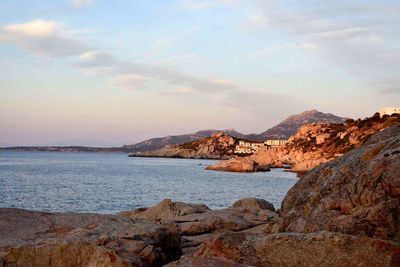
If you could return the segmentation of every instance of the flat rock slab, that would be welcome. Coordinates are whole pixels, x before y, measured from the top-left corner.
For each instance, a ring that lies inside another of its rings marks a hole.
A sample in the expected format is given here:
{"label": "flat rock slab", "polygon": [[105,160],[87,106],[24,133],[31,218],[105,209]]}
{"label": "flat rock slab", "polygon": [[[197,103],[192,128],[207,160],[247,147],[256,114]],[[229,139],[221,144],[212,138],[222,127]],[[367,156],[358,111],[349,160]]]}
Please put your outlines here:
{"label": "flat rock slab", "polygon": [[195,257],[191,258],[184,258],[176,262],[173,262],[167,265],[167,267],[245,267],[249,265],[246,265],[240,264],[229,260],[225,258],[211,257]]}
{"label": "flat rock slab", "polygon": [[253,266],[323,266],[375,266],[379,267],[388,266],[400,266],[400,246],[399,242],[350,235],[330,232],[319,232],[307,234],[297,233],[259,234],[231,233],[224,233],[206,242],[198,248],[193,257],[222,257],[238,263]]}
{"label": "flat rock slab", "polygon": [[51,213],[30,211],[18,209],[0,209],[0,265],[9,266],[160,266],[174,260],[178,259],[180,255],[180,235],[178,229],[172,226],[161,226],[147,220],[134,220],[117,216],[109,215],[70,213]]}

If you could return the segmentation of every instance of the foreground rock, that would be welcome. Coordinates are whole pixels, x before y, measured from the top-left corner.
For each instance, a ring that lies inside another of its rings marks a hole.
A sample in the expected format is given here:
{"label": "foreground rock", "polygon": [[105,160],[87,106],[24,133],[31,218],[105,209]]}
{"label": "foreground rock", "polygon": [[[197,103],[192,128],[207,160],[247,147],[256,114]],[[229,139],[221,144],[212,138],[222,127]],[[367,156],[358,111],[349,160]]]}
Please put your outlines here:
{"label": "foreground rock", "polygon": [[263,199],[255,198],[244,198],[233,203],[232,206],[234,208],[242,208],[251,210],[256,211],[266,210],[275,211],[273,204]]}
{"label": "foreground rock", "polygon": [[169,199],[163,199],[160,203],[153,207],[147,208],[141,208],[130,211],[126,211],[119,213],[120,216],[127,217],[133,219],[146,219],[156,221],[168,221],[180,216],[197,213],[202,213],[210,210],[206,205],[202,204],[191,204],[180,202],[173,202]]}
{"label": "foreground rock", "polygon": [[223,233],[206,242],[195,252],[194,257],[221,257],[226,258],[235,262],[252,266],[400,266],[400,244],[397,242],[355,236],[337,233],[327,232],[318,232],[309,234],[295,233],[282,233],[265,235],[261,234],[229,233]]}
{"label": "foreground rock", "polygon": [[326,230],[365,236],[400,240],[400,126],[394,126],[379,133],[370,139],[363,147],[355,149],[338,159],[323,165],[315,169],[298,181],[286,196],[282,204],[281,214],[282,218],[280,231],[311,232]]}
{"label": "foreground rock", "polygon": [[249,265],[246,265],[240,264],[222,257],[194,257],[186,258],[188,257],[184,257],[180,260],[166,265],[168,267],[245,267]]}
{"label": "foreground rock", "polygon": [[182,234],[182,250],[185,255],[190,255],[200,245],[211,238],[214,234],[226,231],[244,231],[260,233],[264,233],[277,232],[278,228],[277,222],[279,217],[272,204],[262,199],[252,198],[247,198],[235,202],[231,208],[216,210],[209,210],[207,206],[200,204],[188,204],[180,202],[173,202],[168,199],[162,201],[154,207],[144,209],[140,209],[119,213],[120,216],[138,219],[147,219],[161,223],[173,223],[178,227]]}
{"label": "foreground rock", "polygon": [[141,266],[160,266],[174,260],[178,259],[180,255],[180,238],[179,231],[171,226],[160,226],[148,221],[136,221],[116,216],[106,215],[67,213],[63,214],[27,211],[18,209],[0,209],[0,266]]}

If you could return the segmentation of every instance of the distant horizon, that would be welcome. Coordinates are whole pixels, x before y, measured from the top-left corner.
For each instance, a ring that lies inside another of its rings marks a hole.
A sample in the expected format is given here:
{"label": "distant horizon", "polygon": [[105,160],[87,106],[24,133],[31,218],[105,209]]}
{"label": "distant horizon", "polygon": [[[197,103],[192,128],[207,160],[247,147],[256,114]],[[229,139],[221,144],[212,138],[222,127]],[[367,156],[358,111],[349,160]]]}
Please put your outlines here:
{"label": "distant horizon", "polygon": [[150,138],[195,132],[201,129],[233,129],[245,133],[259,133],[275,125],[288,116],[311,108],[344,117],[369,117],[383,106],[398,106],[400,102],[400,24],[398,18],[400,3],[394,0],[370,1],[305,1],[213,0],[161,0],[139,1],[64,0],[10,1],[0,1],[0,67],[0,143],[30,145],[79,140],[102,144],[136,143]]}
{"label": "distant horizon", "polygon": [[[219,129],[213,128],[206,128],[200,129],[190,132],[188,131],[175,134],[168,134],[157,136],[149,136],[144,139],[136,141],[130,142],[120,142],[108,143],[103,140],[91,139],[80,139],[52,140],[47,143],[25,144],[14,144],[0,143],[0,148],[10,147],[27,146],[75,146],[98,147],[117,147],[127,145],[131,145],[155,138],[162,138],[168,136],[176,136],[188,134],[192,134],[196,133],[200,131],[215,130],[227,131],[228,130],[233,130],[245,135],[255,134],[259,134],[275,126],[292,115],[296,115],[307,111],[316,110],[314,109],[309,109],[295,114],[291,114],[287,116],[281,121],[276,124],[269,127],[265,129],[260,132],[248,132],[242,131],[232,128]],[[317,110],[319,112],[340,116],[329,112],[324,112]],[[349,118],[350,117],[344,116],[339,117]],[[372,114],[366,117],[372,116]],[[359,119],[357,118],[351,118],[354,119]]]}

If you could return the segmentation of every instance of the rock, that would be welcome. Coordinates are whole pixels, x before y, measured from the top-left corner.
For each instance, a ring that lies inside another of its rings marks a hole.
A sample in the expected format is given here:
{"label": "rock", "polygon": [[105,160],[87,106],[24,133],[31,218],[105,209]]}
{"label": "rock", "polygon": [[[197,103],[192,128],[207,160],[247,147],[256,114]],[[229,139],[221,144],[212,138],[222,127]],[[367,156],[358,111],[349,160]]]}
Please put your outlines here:
{"label": "rock", "polygon": [[256,172],[266,172],[271,171],[271,169],[269,165],[256,165],[254,168]]}
{"label": "rock", "polygon": [[5,266],[144,266],[160,266],[180,257],[180,235],[178,229],[172,226],[160,226],[148,221],[138,220],[138,221],[111,215],[68,213],[54,213],[38,212],[16,209],[1,209],[0,210],[0,262]]}
{"label": "rock", "polygon": [[326,133],[318,135],[316,137],[316,144],[318,145],[323,143],[330,137],[330,133]]}
{"label": "rock", "polygon": [[319,232],[310,234],[294,233],[263,234],[235,233],[223,233],[206,242],[198,248],[194,255],[194,259],[197,257],[219,257],[226,258],[235,262],[252,266],[400,266],[400,244],[396,242],[329,232]]}
{"label": "rock", "polygon": [[149,208],[142,208],[136,209],[132,211],[127,211],[121,212],[117,215],[133,219],[146,219],[156,221],[165,221],[170,220],[176,217],[191,214],[198,213],[202,213],[210,210],[206,205],[202,204],[189,204],[181,202],[173,202],[169,199],[163,199],[160,203],[153,207]]}
{"label": "rock", "polygon": [[254,162],[249,158],[245,157],[243,158],[234,158],[224,161],[221,162],[217,164],[213,165],[207,167],[206,170],[222,171],[237,172],[251,172],[255,171],[255,167]]}
{"label": "rock", "polygon": [[232,208],[230,209],[225,209],[208,211],[203,213],[200,213],[177,217],[174,220],[178,225],[184,235],[191,236],[220,231],[238,231],[247,229],[258,225],[267,223],[269,218],[258,216],[256,212],[243,209]]}
{"label": "rock", "polygon": [[168,267],[243,267],[248,266],[231,261],[225,258],[213,257],[192,257],[188,258],[186,257],[176,262],[173,262],[165,266]]}
{"label": "rock", "polygon": [[280,225],[280,231],[309,232],[314,232],[323,230],[339,232],[363,236],[400,240],[400,126],[397,125],[384,130],[374,136],[363,146],[349,152],[338,159],[327,163],[313,170],[301,178],[288,193],[282,203],[281,213],[282,219]]}
{"label": "rock", "polygon": [[243,208],[248,209],[252,211],[256,211],[265,210],[275,211],[273,204],[263,199],[255,198],[243,198],[245,199],[241,199],[233,203],[232,207],[235,208]]}

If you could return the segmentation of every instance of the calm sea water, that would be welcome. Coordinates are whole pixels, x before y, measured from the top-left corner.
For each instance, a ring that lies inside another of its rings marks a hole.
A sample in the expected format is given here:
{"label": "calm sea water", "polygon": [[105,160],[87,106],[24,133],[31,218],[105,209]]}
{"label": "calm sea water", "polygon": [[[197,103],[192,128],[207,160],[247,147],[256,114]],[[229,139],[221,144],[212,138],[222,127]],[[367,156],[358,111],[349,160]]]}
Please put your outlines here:
{"label": "calm sea water", "polygon": [[254,197],[263,198],[273,203],[278,208],[286,193],[297,180],[296,175],[276,169],[266,173],[255,173],[249,174],[208,171],[204,169],[207,165],[215,163],[215,161],[205,160],[144,158],[128,158],[126,154],[35,152],[0,152],[0,207],[13,207],[46,211],[65,211],[110,213],[153,205],[165,198],[170,198],[175,201],[180,201],[205,204],[212,208],[221,208],[229,206],[236,200],[246,197]]}

